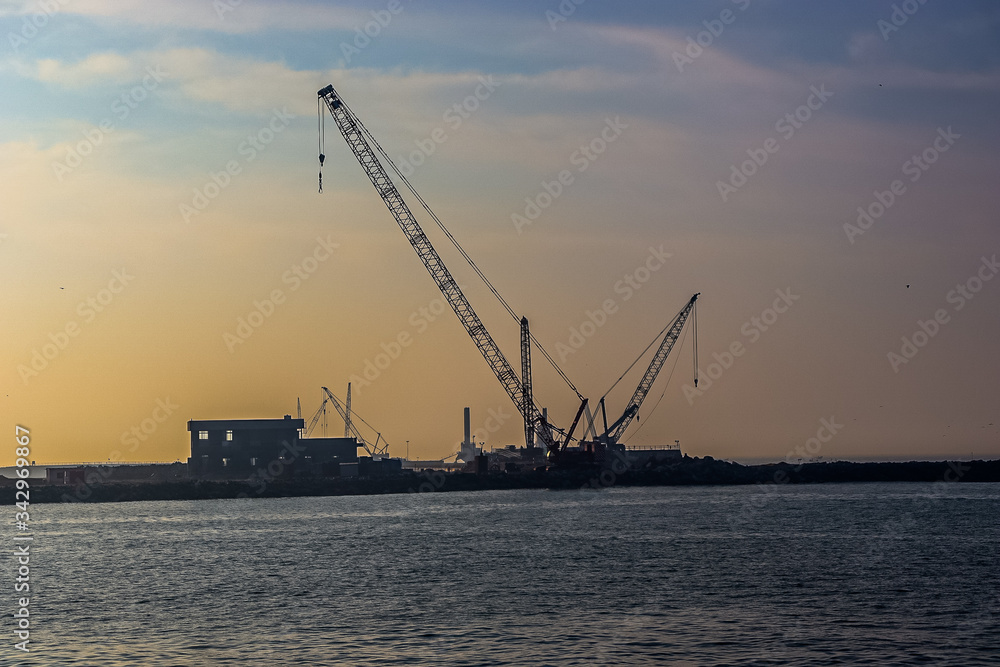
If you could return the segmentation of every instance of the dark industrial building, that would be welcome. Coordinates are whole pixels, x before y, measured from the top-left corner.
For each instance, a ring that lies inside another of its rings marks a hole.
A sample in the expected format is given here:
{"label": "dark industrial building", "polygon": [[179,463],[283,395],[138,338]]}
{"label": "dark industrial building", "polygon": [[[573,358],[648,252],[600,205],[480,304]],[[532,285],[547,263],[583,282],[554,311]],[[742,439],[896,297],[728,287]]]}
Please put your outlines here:
{"label": "dark industrial building", "polygon": [[353,438],[300,438],[300,431],[304,426],[304,421],[287,415],[282,419],[209,420],[190,420],[187,427],[191,434],[191,455],[188,461],[189,474],[194,477],[209,478],[246,478],[259,471],[271,477],[339,476],[341,463],[358,463],[358,442]]}

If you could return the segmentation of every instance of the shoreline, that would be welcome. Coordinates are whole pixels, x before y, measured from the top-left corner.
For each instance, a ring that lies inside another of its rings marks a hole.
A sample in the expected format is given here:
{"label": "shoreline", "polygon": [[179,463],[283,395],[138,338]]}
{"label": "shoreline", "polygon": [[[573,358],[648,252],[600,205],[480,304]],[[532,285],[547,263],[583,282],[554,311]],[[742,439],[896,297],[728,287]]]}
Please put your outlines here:
{"label": "shoreline", "polygon": [[[686,458],[650,469],[558,470],[482,475],[428,470],[374,478],[318,478],[258,480],[189,480],[154,482],[102,481],[88,484],[66,485],[31,484],[31,503],[86,502],[92,503],[143,501],[332,496],[523,489],[599,489],[617,486],[714,486],[879,482],[1000,483],[1000,460],[909,462],[820,462],[791,465],[787,463],[747,465],[713,459],[713,457]],[[15,496],[14,480],[6,480],[1,490],[7,502],[13,504]]]}

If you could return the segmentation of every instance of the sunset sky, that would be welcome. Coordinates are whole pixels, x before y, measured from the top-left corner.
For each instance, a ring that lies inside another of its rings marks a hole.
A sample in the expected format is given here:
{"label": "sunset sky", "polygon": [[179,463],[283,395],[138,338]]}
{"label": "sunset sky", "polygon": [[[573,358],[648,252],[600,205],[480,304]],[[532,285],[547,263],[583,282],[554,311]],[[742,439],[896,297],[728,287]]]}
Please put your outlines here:
{"label": "sunset sky", "polygon": [[[353,377],[355,409],[388,439],[392,455],[438,458],[458,451],[465,405],[486,448],[523,443],[522,423],[508,398],[436,288],[328,116],[323,194],[317,193],[317,90],[332,83],[579,388],[595,403],[694,292],[698,292],[700,389],[693,391],[691,336],[677,346],[629,432],[631,446],[679,442],[689,455],[781,460],[821,433],[806,454],[825,458],[1000,457],[1000,224],[1000,6],[992,2],[725,0],[678,3],[606,0],[353,2],[1,0],[0,10],[0,237],[2,422],[31,428],[35,461],[182,461],[190,454],[186,420],[294,416],[298,396],[307,420],[320,404],[322,384],[342,396]],[[519,368],[518,328],[432,222],[417,216],[511,363]],[[579,403],[537,353],[535,395],[556,424],[567,428]],[[645,358],[607,398],[612,419],[621,413],[646,364]],[[13,436],[0,464],[14,461]]]}

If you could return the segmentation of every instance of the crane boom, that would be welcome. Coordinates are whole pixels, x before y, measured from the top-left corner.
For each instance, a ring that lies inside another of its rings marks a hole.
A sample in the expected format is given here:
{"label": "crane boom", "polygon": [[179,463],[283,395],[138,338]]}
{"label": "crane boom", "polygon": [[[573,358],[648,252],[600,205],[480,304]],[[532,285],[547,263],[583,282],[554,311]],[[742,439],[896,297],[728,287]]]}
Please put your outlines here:
{"label": "crane boom", "polygon": [[[357,120],[338,95],[331,84],[317,92],[319,97],[324,101],[345,140],[439,289],[459,319],[518,410],[523,411],[525,406],[523,385],[516,372],[500,350],[417,221],[362,132]],[[532,402],[527,411],[533,425],[541,424],[540,412]],[[554,444],[549,434],[545,444],[551,449]],[[539,429],[540,435],[545,439],[548,430]]]}
{"label": "crane boom", "polygon": [[526,317],[522,317],[520,321],[521,343],[522,378],[523,398],[520,408],[524,422],[524,426],[526,447],[531,448],[535,443],[535,424],[530,410],[533,405],[530,351],[531,353],[529,323]]}
{"label": "crane boom", "polygon": [[340,415],[345,421],[346,427],[350,434],[347,437],[353,436],[356,440],[360,442],[369,455],[373,457],[384,456],[388,456],[388,446],[386,442],[379,448],[380,432],[378,435],[375,443],[371,444],[364,438],[353,422],[348,419],[348,414],[337,398],[332,393],[325,385],[322,389],[326,395],[325,400],[329,400],[334,406]]}
{"label": "crane boom", "polygon": [[304,434],[307,438],[312,433],[321,416],[325,415],[325,410],[328,399],[325,396],[319,408],[310,421],[309,425],[304,430]]}
{"label": "crane boom", "polygon": [[667,332],[638,385],[623,415],[601,436],[601,440],[610,443],[617,443],[626,430],[637,413],[657,376],[678,338],[696,303],[699,293],[695,293],[676,316],[668,328]]}

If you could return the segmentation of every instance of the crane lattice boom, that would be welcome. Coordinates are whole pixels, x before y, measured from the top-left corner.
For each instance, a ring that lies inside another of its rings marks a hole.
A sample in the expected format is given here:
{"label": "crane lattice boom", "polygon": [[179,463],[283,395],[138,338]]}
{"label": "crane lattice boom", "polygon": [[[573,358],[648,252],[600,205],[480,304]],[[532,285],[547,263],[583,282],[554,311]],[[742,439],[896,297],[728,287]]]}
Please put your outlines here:
{"label": "crane lattice boom", "polygon": [[[318,92],[319,97],[325,102],[342,135],[427,270],[520,413],[525,407],[523,386],[515,370],[507,360],[485,327],[417,221],[366,139],[355,118],[330,85]],[[535,425],[541,424],[541,414],[532,402],[524,418]],[[547,431],[539,430],[544,439]],[[546,441],[550,448],[554,443]]]}
{"label": "crane lattice boom", "polygon": [[341,417],[345,421],[346,429],[349,433],[348,437],[353,436],[363,447],[370,456],[377,457],[388,456],[388,444],[383,441],[381,447],[378,445],[382,435],[379,433],[374,444],[368,442],[363,436],[353,422],[349,419],[348,414],[337,398],[332,393],[325,385],[322,389],[326,395],[325,399],[332,403]]}
{"label": "crane lattice boom", "polygon": [[625,413],[605,433],[600,439],[612,444],[616,444],[624,433],[637,413],[674,345],[680,336],[683,328],[693,310],[699,294],[694,294],[689,301],[675,317],[641,380],[628,404]]}

